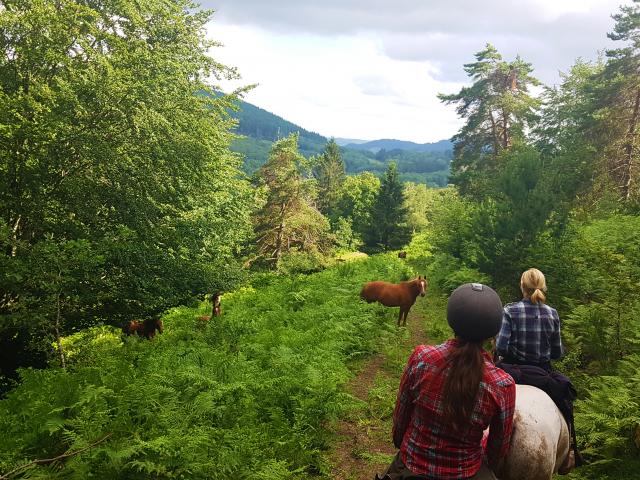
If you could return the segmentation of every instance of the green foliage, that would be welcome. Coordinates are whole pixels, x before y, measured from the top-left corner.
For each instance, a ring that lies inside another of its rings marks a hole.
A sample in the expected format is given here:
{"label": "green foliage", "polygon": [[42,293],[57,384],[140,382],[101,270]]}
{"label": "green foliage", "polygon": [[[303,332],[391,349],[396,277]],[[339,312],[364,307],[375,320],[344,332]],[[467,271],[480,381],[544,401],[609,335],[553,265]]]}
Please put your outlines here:
{"label": "green foliage", "polygon": [[407,222],[414,234],[421,231],[425,230],[428,224],[427,216],[427,212],[431,205],[432,199],[429,190],[425,184],[404,183],[404,189],[405,205],[408,211],[407,218]]}
{"label": "green foliage", "polygon": [[400,173],[400,178],[402,182],[422,183],[430,187],[446,187],[449,183],[449,178],[450,174],[449,170],[444,170],[428,173],[414,173],[412,172]]}
{"label": "green foliage", "polygon": [[257,259],[275,269],[279,268],[283,254],[296,250],[308,254],[327,254],[330,246],[329,222],[314,206],[317,194],[314,183],[304,176],[308,163],[297,150],[297,134],[293,134],[274,143],[269,160],[259,171],[260,187],[264,188],[266,200],[253,219],[256,237]]}
{"label": "green foliage", "polygon": [[589,394],[588,398],[578,401],[577,406],[579,413],[576,418],[576,429],[585,447],[583,451],[594,460],[606,461],[610,462],[620,455],[637,454],[637,447],[633,444],[634,435],[640,423],[640,404],[637,393],[640,386],[640,355],[632,355],[621,361],[615,376],[602,376],[591,379],[589,383]]}
{"label": "green foliage", "polygon": [[336,214],[340,193],[345,176],[345,167],[341,156],[339,147],[332,138],[327,144],[323,153],[315,159],[315,164],[313,168],[313,174],[317,181],[318,191],[318,206],[321,212],[326,215],[332,220],[337,220]]}
{"label": "green foliage", "polygon": [[484,183],[500,166],[500,155],[524,140],[525,132],[535,119],[539,101],[529,94],[529,87],[539,85],[539,81],[530,75],[533,70],[532,66],[518,57],[513,62],[505,62],[493,45],[487,44],[484,50],[476,53],[476,62],[464,65],[464,69],[474,83],[469,87],[463,87],[457,94],[439,95],[440,100],[448,104],[457,104],[457,114],[466,120],[465,124],[453,138],[454,143],[453,182],[459,185],[462,193],[481,198],[485,192]]}
{"label": "green foliage", "polygon": [[19,364],[38,364],[34,351],[50,351],[52,320],[63,334],[106,320],[115,324],[127,319],[157,314],[215,286],[232,287],[231,277],[240,247],[250,236],[249,208],[251,193],[239,170],[240,160],[228,150],[233,122],[226,113],[236,96],[215,96],[206,79],[237,76],[234,71],[215,61],[207,52],[216,44],[204,38],[210,12],[194,10],[188,1],[79,3],[72,1],[11,0],[3,3],[0,18],[0,131],[0,221],[3,267],[0,282],[4,288],[0,306],[0,337],[18,338],[18,345],[29,344],[28,351],[19,352]]}
{"label": "green foliage", "polygon": [[594,221],[577,229],[573,235],[566,240],[567,244],[559,253],[558,263],[563,270],[556,270],[555,265],[551,264],[555,271],[557,287],[563,295],[570,295],[574,299],[565,306],[568,311],[565,336],[570,345],[581,350],[582,367],[593,373],[612,372],[618,360],[631,353],[640,353],[639,335],[640,327],[640,304],[635,294],[640,283],[640,229],[640,217],[625,215],[614,215],[606,219]]}
{"label": "green foliage", "polygon": [[407,244],[410,239],[410,229],[407,223],[408,210],[405,206],[405,199],[402,185],[398,177],[396,163],[390,163],[370,211],[369,220],[363,235],[364,245],[368,251],[383,251],[400,248]]}
{"label": "green foliage", "polygon": [[467,267],[458,259],[446,254],[436,254],[433,258],[432,262],[429,264],[427,276],[431,285],[435,286],[438,290],[448,295],[459,286],[463,284],[472,282],[488,284],[492,283],[489,276],[475,269]]}
{"label": "green foliage", "polygon": [[339,252],[340,251],[351,251],[355,250],[361,246],[361,242],[353,229],[353,220],[350,218],[339,217],[335,225],[334,230],[335,244]]}
{"label": "green foliage", "polygon": [[431,245],[428,232],[421,232],[413,235],[411,241],[404,250],[405,250],[409,259],[415,260],[421,264],[425,264],[433,255],[432,251],[433,249],[432,245]]}
{"label": "green foliage", "polygon": [[319,271],[326,267],[328,262],[327,257],[316,251],[307,251],[307,252],[295,250],[292,250],[283,254],[278,266],[278,272],[287,275],[307,274]]}
{"label": "green foliage", "polygon": [[106,479],[169,478],[304,478],[328,471],[322,455],[329,439],[323,427],[352,402],[338,387],[350,377],[346,362],[378,350],[396,335],[393,310],[356,300],[363,282],[375,279],[398,281],[413,274],[403,262],[388,256],[344,263],[338,267],[308,276],[261,275],[255,278],[252,285],[223,296],[223,315],[205,325],[198,326],[195,316],[211,308],[203,303],[199,312],[181,306],[164,315],[165,332],[150,342],[136,337],[120,338],[119,333],[108,327],[87,329],[64,340],[69,362],[69,369],[22,370],[22,384],[0,402],[0,468],[3,473],[34,458],[46,458],[84,447],[110,433],[109,439],[57,466],[35,466],[28,471],[32,478],[102,478]]}
{"label": "green foliage", "polygon": [[370,223],[371,210],[377,195],[380,188],[380,181],[376,176],[369,172],[365,172],[358,175],[346,177],[341,190],[337,206],[337,215],[346,219],[350,219],[353,231],[360,237]]}

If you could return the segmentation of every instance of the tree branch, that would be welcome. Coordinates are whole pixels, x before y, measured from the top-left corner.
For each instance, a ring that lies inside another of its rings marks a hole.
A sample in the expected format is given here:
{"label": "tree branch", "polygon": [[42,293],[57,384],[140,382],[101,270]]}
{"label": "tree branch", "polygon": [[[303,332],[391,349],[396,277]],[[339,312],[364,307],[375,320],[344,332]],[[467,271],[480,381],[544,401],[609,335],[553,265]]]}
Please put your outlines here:
{"label": "tree branch", "polygon": [[32,466],[39,465],[47,465],[55,462],[61,460],[80,454],[87,450],[104,441],[112,435],[112,433],[110,433],[105,436],[89,445],[78,450],[56,456],[56,457],[45,459],[35,459],[28,463],[22,465],[9,472],[0,476],[0,480],[6,480],[11,476],[23,470]]}

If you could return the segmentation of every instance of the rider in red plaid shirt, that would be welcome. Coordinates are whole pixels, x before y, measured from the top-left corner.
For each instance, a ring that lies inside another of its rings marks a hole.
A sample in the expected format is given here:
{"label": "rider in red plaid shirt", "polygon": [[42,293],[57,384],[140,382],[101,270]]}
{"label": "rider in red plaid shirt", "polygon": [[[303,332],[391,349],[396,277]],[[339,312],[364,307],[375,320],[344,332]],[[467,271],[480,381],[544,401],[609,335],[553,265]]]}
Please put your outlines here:
{"label": "rider in red plaid shirt", "polygon": [[466,479],[474,476],[481,467],[483,454],[481,446],[483,431],[490,425],[490,433],[487,444],[488,465],[493,466],[508,452],[515,402],[515,386],[512,378],[492,363],[489,355],[485,354],[484,373],[473,414],[464,430],[457,431],[441,423],[439,414],[443,411],[442,392],[447,370],[447,356],[460,340],[450,340],[438,346],[421,345],[416,348],[410,358],[402,379],[394,415],[393,439],[403,462],[413,473],[425,474],[428,478],[447,479]]}
{"label": "rider in red plaid shirt", "polygon": [[[495,468],[498,461],[508,453],[515,403],[515,385],[512,378],[493,364],[490,357],[482,348],[482,341],[495,335],[500,327],[503,308],[496,293],[486,285],[467,284],[458,288],[449,299],[448,318],[457,338],[436,346],[419,345],[411,356],[402,378],[394,414],[393,437],[394,445],[401,450],[383,478],[468,479],[495,478],[483,462],[484,452],[490,467]],[[471,389],[466,419],[459,415],[447,418],[447,411],[458,411],[463,400],[450,398],[448,403],[444,393],[446,383],[456,356],[459,361],[457,375],[463,385],[468,377],[476,378],[479,384],[463,387]],[[483,431],[490,426],[490,430],[485,453],[482,448]],[[466,368],[475,369],[467,373]]]}

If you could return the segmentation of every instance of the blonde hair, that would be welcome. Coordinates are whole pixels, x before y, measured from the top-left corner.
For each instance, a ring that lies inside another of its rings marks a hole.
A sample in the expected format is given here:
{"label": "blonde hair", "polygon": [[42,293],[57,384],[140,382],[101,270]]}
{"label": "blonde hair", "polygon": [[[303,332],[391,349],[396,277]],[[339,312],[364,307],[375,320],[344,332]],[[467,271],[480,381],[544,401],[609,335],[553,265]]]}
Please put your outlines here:
{"label": "blonde hair", "polygon": [[544,303],[546,299],[545,293],[547,290],[546,282],[544,274],[539,270],[535,268],[530,268],[522,274],[521,279],[520,286],[523,294],[530,299],[532,303]]}

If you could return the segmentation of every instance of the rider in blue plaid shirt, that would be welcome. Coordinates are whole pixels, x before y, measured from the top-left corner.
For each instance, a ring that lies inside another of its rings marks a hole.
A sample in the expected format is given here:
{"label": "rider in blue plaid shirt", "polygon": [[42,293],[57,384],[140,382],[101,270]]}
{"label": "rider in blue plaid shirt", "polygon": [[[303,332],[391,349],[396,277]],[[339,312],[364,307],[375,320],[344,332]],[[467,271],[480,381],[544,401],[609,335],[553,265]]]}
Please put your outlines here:
{"label": "rider in blue plaid shirt", "polygon": [[[531,268],[522,274],[520,286],[523,297],[521,301],[509,304],[504,307],[501,329],[496,339],[496,353],[498,357],[503,357],[498,365],[509,373],[510,365],[531,365],[539,367],[554,375],[552,371],[550,361],[562,358],[564,351],[561,340],[559,315],[555,309],[545,304],[546,281],[542,272],[535,268]],[[578,458],[578,466],[582,461],[576,447],[575,429],[572,412],[569,418],[565,417],[570,428],[572,436],[572,445],[567,456],[557,472],[562,475],[567,474],[575,465]],[[568,377],[566,381],[570,383]]]}
{"label": "rider in blue plaid shirt", "polygon": [[523,295],[523,300],[505,305],[501,329],[496,339],[496,351],[505,363],[536,365],[550,371],[550,360],[562,358],[563,350],[560,333],[560,321],[557,311],[544,303],[545,299],[546,284],[544,275],[539,270],[532,268],[522,274],[520,287]]}

